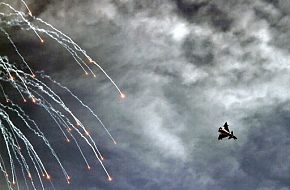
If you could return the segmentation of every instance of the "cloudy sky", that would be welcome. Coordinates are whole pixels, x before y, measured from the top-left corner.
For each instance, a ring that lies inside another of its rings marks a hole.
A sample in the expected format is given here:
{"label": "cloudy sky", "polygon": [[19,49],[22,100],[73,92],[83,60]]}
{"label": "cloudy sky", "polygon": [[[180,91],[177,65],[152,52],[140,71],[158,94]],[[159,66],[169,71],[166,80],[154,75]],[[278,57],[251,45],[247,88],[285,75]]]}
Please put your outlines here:
{"label": "cloudy sky", "polygon": [[[72,90],[94,110],[98,113],[113,135],[118,140],[118,145],[114,145],[95,120],[64,93],[60,92],[67,103],[80,117],[90,130],[106,159],[105,164],[113,178],[113,182],[108,182],[105,175],[89,150],[85,151],[90,162],[94,162],[92,170],[88,172],[76,148],[72,145],[65,145],[60,133],[47,116],[31,108],[27,109],[30,114],[37,117],[49,139],[72,177],[72,184],[67,185],[56,163],[50,159],[49,153],[41,153],[51,171],[55,190],[219,190],[246,189],[269,190],[290,190],[290,92],[289,88],[290,76],[290,2],[286,0],[242,0],[238,1],[218,0],[55,0],[37,1],[28,2],[33,12],[70,36],[98,62],[118,84],[127,96],[123,101],[119,98],[118,93],[102,73],[95,68],[97,75],[96,79],[85,77],[70,55],[52,40],[46,39],[47,44],[39,46],[38,38],[26,31],[13,31],[13,38],[25,57],[35,69],[43,70]],[[239,140],[217,141],[217,129],[227,120]],[[8,42],[1,39],[1,46]],[[43,150],[36,143],[36,149]]]}

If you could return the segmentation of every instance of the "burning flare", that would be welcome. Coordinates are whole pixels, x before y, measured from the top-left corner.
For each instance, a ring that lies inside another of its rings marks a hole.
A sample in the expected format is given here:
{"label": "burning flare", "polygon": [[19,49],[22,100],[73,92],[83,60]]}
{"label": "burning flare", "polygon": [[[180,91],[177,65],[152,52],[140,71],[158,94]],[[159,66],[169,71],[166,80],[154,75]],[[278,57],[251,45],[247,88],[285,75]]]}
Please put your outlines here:
{"label": "burning flare", "polygon": [[[105,172],[110,182],[112,178],[103,164],[103,158],[96,144],[83,124],[74,113],[54,90],[47,85],[47,82],[53,83],[70,94],[75,100],[92,114],[98,120],[115,145],[117,143],[99,117],[85,104],[67,88],[58,83],[42,72],[34,72],[20,52],[11,37],[7,29],[15,27],[25,31],[32,32],[39,38],[40,43],[45,43],[43,37],[50,38],[55,41],[68,51],[85,74],[92,74],[92,76],[97,76],[88,64],[97,66],[113,85],[119,93],[121,98],[125,98],[125,95],[111,78],[98,63],[93,60],[82,48],[69,37],[48,23],[39,18],[34,17],[24,0],[20,0],[29,13],[27,14],[15,8],[10,4],[4,2],[0,2],[0,30],[10,43],[14,49],[16,54],[20,57],[25,68],[20,68],[15,64],[10,62],[8,57],[4,55],[0,56],[0,92],[6,102],[0,101],[0,129],[5,144],[1,145],[6,147],[8,158],[9,160],[5,162],[0,154],[0,169],[3,173],[6,179],[7,185],[10,190],[17,188],[19,189],[18,178],[19,172],[15,171],[20,170],[28,190],[31,185],[34,190],[38,185],[44,190],[43,178],[51,181],[51,175],[49,174],[45,165],[35,150],[33,145],[21,130],[25,127],[31,133],[37,136],[44,142],[61,169],[67,183],[71,184],[71,177],[63,166],[61,160],[48,141],[36,122],[27,115],[19,103],[15,103],[15,98],[10,97],[8,91],[5,87],[10,86],[9,91],[14,89],[20,96],[24,103],[32,103],[44,109],[51,117],[63,135],[66,142],[75,142],[88,170],[92,169],[78,142],[80,139],[84,140],[91,149]],[[15,115],[22,124],[19,127],[19,122],[15,122]]]}

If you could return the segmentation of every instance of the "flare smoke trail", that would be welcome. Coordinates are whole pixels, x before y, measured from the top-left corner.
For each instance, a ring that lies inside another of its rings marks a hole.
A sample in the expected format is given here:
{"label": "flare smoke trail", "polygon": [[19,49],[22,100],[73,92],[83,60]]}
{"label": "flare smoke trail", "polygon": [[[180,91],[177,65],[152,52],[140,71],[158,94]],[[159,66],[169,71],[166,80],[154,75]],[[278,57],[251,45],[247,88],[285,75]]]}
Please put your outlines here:
{"label": "flare smoke trail", "polygon": [[[81,155],[90,170],[90,165],[78,142],[80,139],[84,140],[91,149],[102,167],[109,180],[113,180],[103,163],[103,158],[96,144],[82,123],[70,108],[66,106],[61,97],[50,88],[45,81],[52,82],[67,92],[96,118],[109,136],[116,145],[116,142],[110,133],[97,115],[67,88],[58,83],[42,72],[34,72],[20,52],[11,37],[7,29],[15,27],[25,31],[34,33],[39,39],[40,43],[44,43],[43,35],[54,40],[69,52],[81,69],[88,75],[96,76],[89,64],[97,66],[114,86],[123,99],[125,96],[116,84],[104,70],[77,44],[69,37],[48,23],[39,18],[36,18],[23,0],[20,0],[26,10],[25,12],[18,10],[10,4],[4,2],[0,2],[0,30],[14,48],[16,54],[20,57],[25,68],[19,68],[18,64],[11,63],[6,55],[0,55],[0,65],[1,69],[0,76],[0,90],[4,99],[0,103],[0,128],[7,152],[8,158],[8,162],[4,160],[2,155],[0,155],[0,168],[6,179],[7,185],[10,190],[19,189],[18,177],[23,178],[28,190],[31,186],[34,190],[38,187],[45,188],[43,178],[50,180],[50,176],[45,165],[32,144],[19,127],[21,122],[21,128],[24,127],[33,134],[40,138],[46,145],[57,162],[62,171],[67,183],[70,183],[71,179],[58,156],[35,121],[27,115],[21,105],[14,102],[15,101],[7,92],[6,86],[18,93],[22,99],[24,103],[30,101],[42,108],[48,113],[55,122],[60,131],[68,142],[72,141],[76,144]],[[15,122],[12,114],[17,116],[18,122]],[[75,134],[79,135],[78,139]]]}

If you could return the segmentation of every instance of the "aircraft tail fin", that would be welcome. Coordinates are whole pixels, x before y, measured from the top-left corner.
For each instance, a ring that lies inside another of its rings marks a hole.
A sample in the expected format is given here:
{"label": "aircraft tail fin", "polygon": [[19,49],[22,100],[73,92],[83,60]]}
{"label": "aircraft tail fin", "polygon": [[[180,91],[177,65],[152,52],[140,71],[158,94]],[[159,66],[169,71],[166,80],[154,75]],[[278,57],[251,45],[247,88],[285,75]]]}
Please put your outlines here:
{"label": "aircraft tail fin", "polygon": [[233,131],[231,131],[231,135],[229,139],[231,139],[232,138],[236,140],[238,138],[234,136]]}

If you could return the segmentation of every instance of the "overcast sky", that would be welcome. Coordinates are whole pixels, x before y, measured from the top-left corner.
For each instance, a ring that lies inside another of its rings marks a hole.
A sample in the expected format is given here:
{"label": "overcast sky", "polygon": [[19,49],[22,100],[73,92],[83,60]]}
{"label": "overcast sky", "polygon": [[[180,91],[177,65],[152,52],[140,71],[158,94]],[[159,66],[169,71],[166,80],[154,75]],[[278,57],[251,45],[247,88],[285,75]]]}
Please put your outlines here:
{"label": "overcast sky", "polygon": [[[219,190],[246,189],[269,190],[290,190],[290,92],[289,88],[290,76],[290,2],[286,0],[166,0],[48,0],[40,1],[29,1],[33,12],[70,36],[94,58],[98,61],[121,88],[127,96],[125,100],[120,99],[116,90],[96,67],[97,79],[85,77],[80,69],[67,52],[49,38],[46,44],[39,48],[37,38],[27,32],[14,32],[14,39],[28,60],[35,68],[44,70],[58,81],[69,87],[94,110],[98,113],[113,135],[118,140],[118,145],[114,145],[95,120],[74,102],[67,98],[67,104],[78,114],[90,130],[106,159],[104,163],[113,176],[113,182],[106,181],[106,176],[98,163],[94,164],[92,171],[88,172],[75,146],[65,145],[56,126],[43,115],[31,108],[27,111],[42,121],[44,130],[72,176],[72,184],[66,185],[55,162],[47,158],[43,158],[51,169],[55,190]],[[238,140],[217,140],[217,130],[227,120]],[[89,162],[96,162],[90,152],[86,150]]]}

